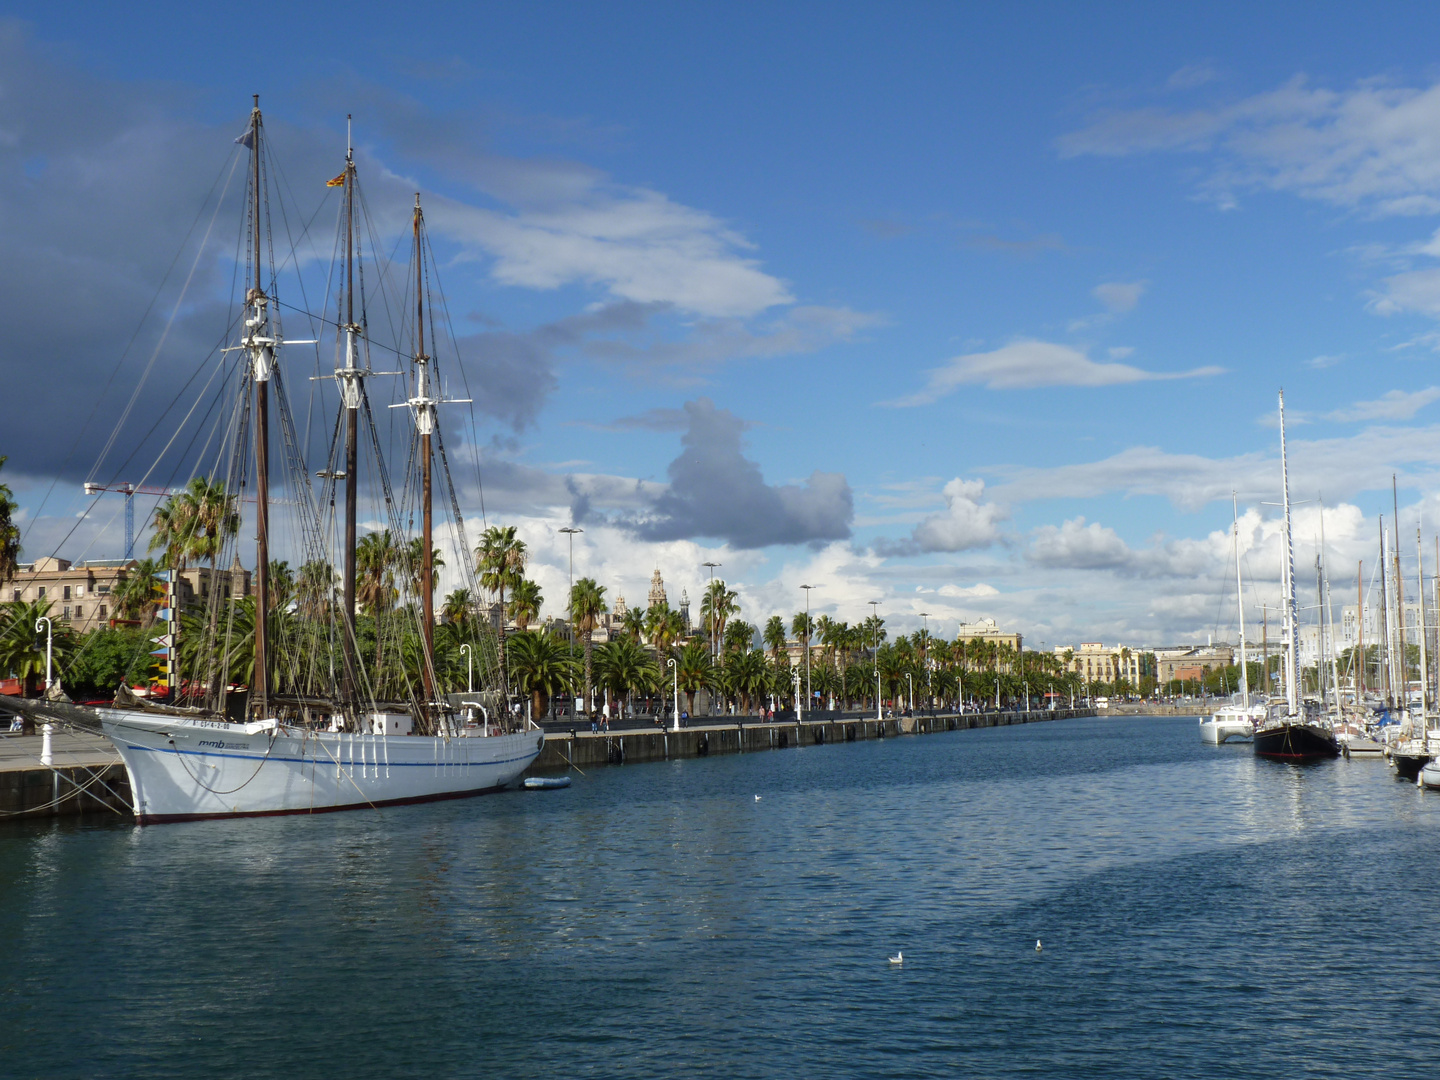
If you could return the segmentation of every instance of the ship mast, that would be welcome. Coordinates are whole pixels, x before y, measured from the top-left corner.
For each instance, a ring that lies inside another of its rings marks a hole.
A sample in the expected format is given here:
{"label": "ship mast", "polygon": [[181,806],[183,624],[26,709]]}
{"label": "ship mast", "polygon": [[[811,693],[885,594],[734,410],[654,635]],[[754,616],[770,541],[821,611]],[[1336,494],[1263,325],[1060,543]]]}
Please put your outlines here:
{"label": "ship mast", "polygon": [[269,412],[268,389],[274,363],[274,337],[269,333],[268,299],[262,287],[261,204],[261,180],[260,163],[262,119],[257,93],[254,97],[250,132],[252,217],[254,279],[247,300],[250,312],[245,324],[244,346],[250,357],[252,378],[255,385],[255,444],[257,508],[256,527],[257,556],[254,632],[254,672],[249,710],[259,719],[265,719],[268,707],[269,511],[268,426]]}
{"label": "ship mast", "polygon": [[1245,637],[1245,627],[1243,611],[1243,588],[1241,574],[1240,549],[1238,527],[1238,500],[1236,493],[1232,491],[1233,528],[1234,532],[1236,565],[1237,601],[1239,616],[1240,681],[1244,708],[1248,711],[1250,704],[1250,692],[1248,682],[1248,668]]}
{"label": "ship mast", "polygon": [[1283,389],[1279,395],[1279,413],[1282,466],[1283,534],[1282,570],[1284,631],[1286,642],[1284,657],[1287,712],[1293,716],[1299,714],[1296,607],[1294,584],[1294,559],[1292,538],[1284,418]]}
{"label": "ship mast", "polygon": [[436,400],[431,397],[429,381],[429,356],[425,354],[423,255],[422,231],[423,213],[418,192],[415,199],[413,221],[416,300],[416,349],[414,359],[416,370],[415,395],[410,401],[421,443],[422,503],[422,537],[420,591],[420,611],[422,646],[422,683],[425,697],[424,710],[426,717],[435,699],[433,621],[432,450]]}
{"label": "ship mast", "polygon": [[342,404],[345,411],[345,513],[343,555],[342,675],[341,702],[348,710],[355,705],[357,673],[355,619],[356,597],[356,535],[358,484],[358,414],[361,396],[361,373],[357,363],[357,345],[361,327],[356,323],[354,307],[354,281],[355,231],[354,210],[355,168],[347,115],[347,151],[344,175],[345,201],[345,256],[346,262],[345,365],[336,375],[341,388]]}

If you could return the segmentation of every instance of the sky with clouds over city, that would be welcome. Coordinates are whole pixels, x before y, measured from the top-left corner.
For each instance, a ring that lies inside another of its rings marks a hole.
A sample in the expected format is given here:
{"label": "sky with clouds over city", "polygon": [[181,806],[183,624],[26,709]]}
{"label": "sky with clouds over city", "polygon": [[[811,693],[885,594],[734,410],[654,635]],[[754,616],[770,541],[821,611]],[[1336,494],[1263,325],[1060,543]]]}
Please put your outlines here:
{"label": "sky with clouds over city", "polygon": [[[334,309],[330,265],[349,113],[365,199],[368,243],[403,271],[413,195],[421,191],[448,312],[439,353],[450,394],[475,401],[447,412],[444,429],[466,521],[518,525],[552,614],[562,614],[570,548],[561,527],[578,526],[573,567],[635,603],[659,567],[672,594],[697,594],[715,562],[753,623],[804,607],[853,622],[878,605],[892,627],[953,634],[957,621],[991,617],[1048,646],[1090,640],[1156,645],[1234,634],[1232,505],[1237,506],[1249,619],[1279,599],[1277,390],[1285,390],[1297,553],[1306,597],[1322,530],[1336,595],[1353,597],[1360,560],[1368,583],[1395,476],[1406,560],[1440,528],[1440,11],[1426,5],[1218,4],[1191,11],[1136,5],[434,5],[352,4],[269,11],[259,42],[220,5],[116,7],[0,4],[0,257],[3,474],[21,503],[25,556],[118,557],[120,500],[82,496],[84,480],[172,483],[216,460],[208,403],[227,376],[244,151],[234,143],[259,92],[271,150],[277,261],[287,264],[287,334],[322,344],[286,351],[288,393],[312,454],[333,425],[329,338],[306,313]],[[378,264],[371,269],[375,349],[388,333]],[[405,412],[385,410],[386,437],[395,440]],[[376,380],[377,405],[401,400]]]}

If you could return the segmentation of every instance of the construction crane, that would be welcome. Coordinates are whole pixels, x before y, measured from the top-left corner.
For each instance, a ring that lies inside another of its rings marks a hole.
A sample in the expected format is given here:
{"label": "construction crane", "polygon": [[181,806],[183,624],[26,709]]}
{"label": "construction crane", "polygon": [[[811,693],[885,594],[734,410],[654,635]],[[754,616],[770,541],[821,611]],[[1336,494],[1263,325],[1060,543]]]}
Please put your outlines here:
{"label": "construction crane", "polygon": [[[125,512],[125,560],[128,561],[134,557],[134,515],[133,498],[136,494],[169,497],[181,494],[184,489],[179,489],[148,485],[138,485],[122,482],[106,485],[87,481],[84,485],[84,492],[88,497],[107,492],[120,493],[126,495]],[[295,500],[270,498],[271,505],[299,505]],[[256,502],[255,495],[242,496],[242,502],[252,504]]]}
{"label": "construction crane", "polygon": [[84,491],[87,496],[97,495],[108,491],[126,495],[125,510],[125,561],[133,559],[134,533],[134,515],[133,498],[135,494],[163,496],[170,496],[177,493],[175,490],[163,487],[125,483],[107,485],[87,481],[84,485]]}

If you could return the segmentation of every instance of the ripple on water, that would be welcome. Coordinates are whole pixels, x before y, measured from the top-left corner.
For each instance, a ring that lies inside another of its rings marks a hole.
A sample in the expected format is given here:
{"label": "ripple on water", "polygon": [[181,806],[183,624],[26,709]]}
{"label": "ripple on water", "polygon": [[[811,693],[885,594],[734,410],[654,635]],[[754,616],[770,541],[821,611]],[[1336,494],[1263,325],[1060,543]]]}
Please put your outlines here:
{"label": "ripple on water", "polygon": [[1440,826],[1440,799],[1391,782],[1382,764],[1340,761],[1305,770],[1256,761],[1247,748],[1199,746],[1192,719],[1085,720],[592,771],[568,789],[366,814],[161,827],[9,825],[0,834],[0,1058],[16,1076],[495,1076],[1236,1076],[1425,1075],[1438,1049],[1425,1011],[1436,1000],[1433,851]]}

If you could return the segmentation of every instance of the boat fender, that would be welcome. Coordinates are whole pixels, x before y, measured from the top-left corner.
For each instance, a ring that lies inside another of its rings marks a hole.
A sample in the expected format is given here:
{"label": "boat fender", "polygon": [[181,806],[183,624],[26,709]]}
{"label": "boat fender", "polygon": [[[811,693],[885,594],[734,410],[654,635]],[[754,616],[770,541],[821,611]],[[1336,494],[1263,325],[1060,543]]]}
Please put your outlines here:
{"label": "boat fender", "polygon": [[708,755],[709,745],[708,736],[698,741],[696,745],[696,749],[697,755],[702,756]]}

